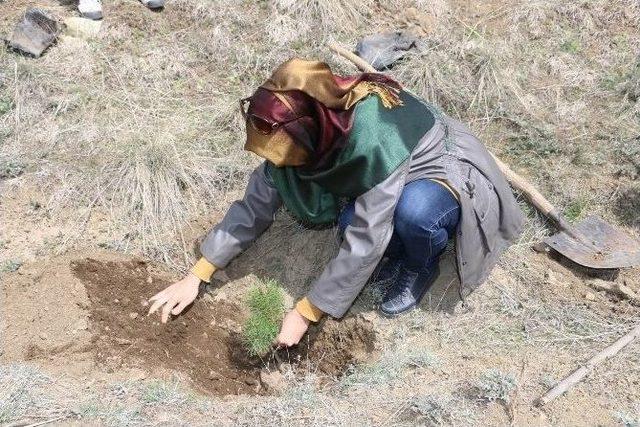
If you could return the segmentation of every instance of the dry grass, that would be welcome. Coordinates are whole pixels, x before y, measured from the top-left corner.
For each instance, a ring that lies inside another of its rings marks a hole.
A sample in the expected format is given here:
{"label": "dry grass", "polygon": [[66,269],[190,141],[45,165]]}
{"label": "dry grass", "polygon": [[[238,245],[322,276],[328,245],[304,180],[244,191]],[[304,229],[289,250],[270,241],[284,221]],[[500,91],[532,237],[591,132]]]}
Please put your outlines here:
{"label": "dry grass", "polygon": [[[178,0],[165,13],[167,20],[136,13],[134,4],[120,1],[106,11],[110,14],[101,37],[93,41],[66,38],[37,62],[0,51],[0,62],[5,70],[1,97],[0,134],[7,135],[0,151],[1,176],[8,178],[27,172],[41,176],[51,196],[47,208],[54,213],[85,207],[76,214],[79,228],[95,208],[111,213],[113,238],[169,262],[188,263],[190,242],[184,241],[183,232],[186,222],[206,212],[230,190],[239,189],[256,160],[240,151],[244,129],[236,110],[236,99],[251,92],[274,65],[292,55],[317,56],[326,40],[337,38],[350,43],[368,26],[379,27],[410,6],[435,18],[419,50],[395,68],[392,75],[454,116],[467,120],[499,154],[520,165],[545,168],[533,174],[538,181],[565,180],[567,189],[549,188],[561,205],[585,196],[562,172],[567,161],[581,162],[592,173],[611,172],[611,153],[599,142],[609,134],[628,142],[639,130],[631,101],[637,84],[636,57],[631,48],[638,36],[624,29],[638,26],[640,12],[632,1],[590,2],[590,6],[537,2],[496,10],[474,22],[445,1],[423,3],[400,0],[385,6],[336,0],[330,2],[277,0],[268,5],[248,2],[240,9],[235,2]],[[337,69],[348,70],[342,61]]]}
{"label": "dry grass", "polygon": [[[556,205],[575,217],[594,212],[638,232],[640,158],[639,47],[640,6],[633,0],[533,1],[506,1],[495,7],[450,0],[373,2],[276,0],[267,2],[224,0],[173,0],[161,14],[146,13],[135,1],[117,0],[104,3],[107,15],[101,35],[91,42],[66,37],[38,60],[16,56],[0,46],[0,181],[36,183],[50,196],[42,211],[72,225],[75,231],[64,239],[65,248],[93,243],[81,240],[92,216],[105,216],[115,245],[186,267],[192,257],[186,235],[189,222],[226,207],[226,196],[240,191],[257,159],[240,151],[245,133],[236,107],[238,98],[250,94],[275,65],[293,55],[330,60],[338,72],[352,72],[352,65],[330,57],[323,44],[334,39],[351,46],[368,31],[408,27],[409,6],[432,19],[417,50],[392,70],[393,76],[453,116],[465,120],[492,150],[538,184]],[[173,383],[120,384],[83,390],[72,403],[64,391],[72,388],[20,364],[0,368],[0,422],[19,420],[28,415],[39,420],[67,414],[112,425],[210,423],[214,413],[223,424],[407,424],[418,423],[469,425],[505,424],[509,422],[467,398],[470,385],[488,369],[517,373],[516,415],[527,416],[528,403],[545,389],[541,382],[551,383],[640,320],[636,307],[612,303],[599,294],[597,304],[585,302],[580,276],[564,275],[553,284],[528,247],[552,231],[543,218],[523,202],[529,218],[524,235],[504,256],[492,278],[454,315],[420,311],[381,326],[398,346],[377,364],[353,373],[350,386],[318,387],[312,377],[281,397],[225,402],[194,400]],[[322,266],[302,267],[304,238],[296,224],[280,220],[279,234],[265,237],[257,258],[290,240],[296,253],[272,268],[281,276],[305,285]],[[604,396],[620,382],[638,380],[638,346],[626,351],[605,375],[596,375],[585,384],[591,394]],[[634,424],[637,408],[623,398],[612,399],[603,423]],[[24,1],[0,2],[0,32],[7,33]],[[60,16],[73,13],[56,2],[44,2]],[[572,406],[589,409],[577,396],[566,396]],[[637,399],[632,384],[621,393]],[[565,412],[550,408],[551,417]],[[538,418],[523,418],[521,425]]]}

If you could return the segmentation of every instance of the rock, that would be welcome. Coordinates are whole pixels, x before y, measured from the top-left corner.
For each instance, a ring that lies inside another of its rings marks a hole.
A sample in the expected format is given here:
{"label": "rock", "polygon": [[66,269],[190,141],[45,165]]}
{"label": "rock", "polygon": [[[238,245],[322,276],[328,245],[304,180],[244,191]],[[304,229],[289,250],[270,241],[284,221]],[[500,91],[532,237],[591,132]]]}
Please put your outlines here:
{"label": "rock", "polygon": [[253,378],[245,378],[244,382],[248,385],[259,385],[259,381],[257,379]]}
{"label": "rock", "polygon": [[262,369],[260,372],[260,382],[264,388],[268,391],[272,393],[281,393],[285,391],[287,387],[286,381],[282,373],[276,370],[272,370]]}
{"label": "rock", "polygon": [[537,242],[532,245],[532,249],[536,252],[541,253],[545,253],[549,251],[549,248],[547,244],[543,242]]}
{"label": "rock", "polygon": [[64,20],[65,27],[65,33],[70,36],[85,39],[93,38],[98,34],[101,28],[102,20],[94,20],[78,17],[69,17]]}
{"label": "rock", "polygon": [[47,334],[46,333],[42,333],[39,335],[40,339],[45,340],[48,338]]}
{"label": "rock", "polygon": [[208,376],[209,380],[216,381],[221,379],[222,377],[218,372],[211,370]]}
{"label": "rock", "polygon": [[133,320],[137,318],[138,317],[138,313],[134,312],[130,312],[132,313],[129,313],[129,317]]}
{"label": "rock", "polygon": [[553,286],[557,285],[557,280],[554,273],[551,269],[547,269],[547,270],[544,275],[545,280],[545,284],[546,283]]}
{"label": "rock", "polygon": [[595,301],[596,299],[596,295],[591,292],[587,292],[584,297],[585,297],[586,300],[591,301]]}
{"label": "rock", "polygon": [[148,284],[152,284],[153,282],[153,278],[150,276],[148,276],[146,280],[146,281]]}
{"label": "rock", "polygon": [[8,42],[10,48],[15,49],[38,58],[47,48],[55,42],[60,32],[60,26],[57,21],[51,18],[42,10],[35,8],[27,10],[22,19],[16,26],[12,35]]}
{"label": "rock", "polygon": [[213,296],[213,300],[216,302],[226,301],[228,299],[226,293],[223,291],[219,291]]}
{"label": "rock", "polygon": [[359,315],[362,319],[372,323],[376,321],[378,317],[377,313],[373,311],[368,311],[370,312],[360,313]]}
{"label": "rock", "polygon": [[372,65],[378,71],[386,69],[407,54],[408,51],[416,48],[418,39],[413,35],[407,32],[387,32],[389,33],[376,34],[365,37],[359,41],[356,47],[356,54]]}
{"label": "rock", "polygon": [[88,330],[89,326],[89,325],[86,319],[80,319],[75,323],[73,327],[72,334],[76,334],[82,331]]}

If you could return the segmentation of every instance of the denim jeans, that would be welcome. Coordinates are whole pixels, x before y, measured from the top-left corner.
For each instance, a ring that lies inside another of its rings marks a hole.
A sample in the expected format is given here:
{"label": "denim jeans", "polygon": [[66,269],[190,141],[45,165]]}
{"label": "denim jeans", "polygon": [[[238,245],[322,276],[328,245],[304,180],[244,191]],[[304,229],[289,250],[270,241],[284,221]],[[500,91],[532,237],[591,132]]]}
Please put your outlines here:
{"label": "denim jeans", "polygon": [[[403,267],[409,270],[418,272],[436,265],[440,256],[445,249],[448,241],[455,233],[459,221],[460,211],[459,204],[450,191],[440,184],[428,179],[420,179],[409,183],[405,186],[400,197],[394,213],[394,232],[385,252],[385,256],[402,262]],[[351,223],[355,210],[354,201],[346,205],[339,216],[338,225],[340,233],[344,233],[347,226]]]}

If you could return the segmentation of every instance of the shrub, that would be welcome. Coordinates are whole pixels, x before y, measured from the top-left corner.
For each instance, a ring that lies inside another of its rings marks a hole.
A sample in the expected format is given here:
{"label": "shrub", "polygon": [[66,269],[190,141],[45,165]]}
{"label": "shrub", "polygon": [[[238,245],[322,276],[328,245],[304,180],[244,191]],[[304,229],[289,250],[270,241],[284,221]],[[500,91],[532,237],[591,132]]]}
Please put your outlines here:
{"label": "shrub", "polygon": [[499,400],[507,404],[510,402],[511,396],[517,385],[516,379],[514,375],[510,373],[505,373],[495,369],[491,369],[482,374],[477,384],[478,396],[483,400],[491,402]]}

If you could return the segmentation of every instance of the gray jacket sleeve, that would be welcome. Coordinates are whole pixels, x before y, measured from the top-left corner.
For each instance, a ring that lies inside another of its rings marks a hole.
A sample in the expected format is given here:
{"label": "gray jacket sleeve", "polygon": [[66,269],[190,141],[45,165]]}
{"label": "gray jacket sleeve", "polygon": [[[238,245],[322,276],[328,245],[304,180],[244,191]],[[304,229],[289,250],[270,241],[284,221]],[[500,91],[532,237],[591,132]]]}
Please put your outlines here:
{"label": "gray jacket sleeve", "polygon": [[393,232],[393,217],[397,201],[404,186],[408,167],[408,160],[384,181],[355,200],[355,213],[351,224],[346,228],[343,242],[336,257],[328,264],[322,274],[312,287],[308,297],[311,303],[324,312],[338,319],[345,314],[366,283],[385,251]]}
{"label": "gray jacket sleeve", "polygon": [[200,246],[201,253],[209,262],[219,268],[225,268],[230,261],[244,250],[272,224],[276,212],[281,205],[281,200],[276,189],[269,183],[265,174],[265,165],[264,163],[251,174],[243,199],[233,202],[222,221],[210,231]]}

